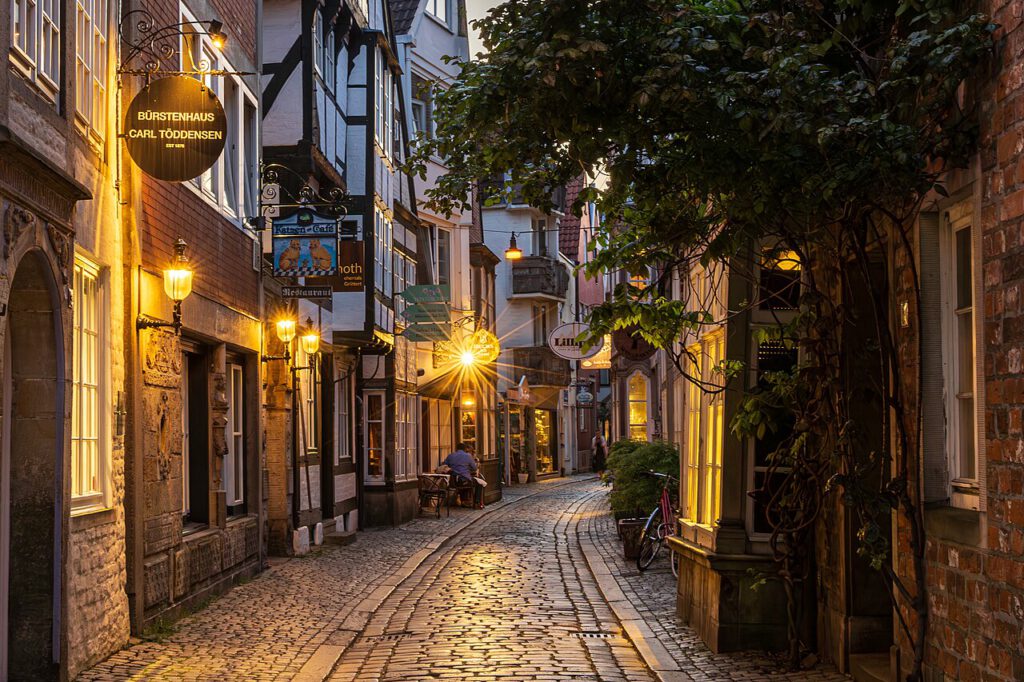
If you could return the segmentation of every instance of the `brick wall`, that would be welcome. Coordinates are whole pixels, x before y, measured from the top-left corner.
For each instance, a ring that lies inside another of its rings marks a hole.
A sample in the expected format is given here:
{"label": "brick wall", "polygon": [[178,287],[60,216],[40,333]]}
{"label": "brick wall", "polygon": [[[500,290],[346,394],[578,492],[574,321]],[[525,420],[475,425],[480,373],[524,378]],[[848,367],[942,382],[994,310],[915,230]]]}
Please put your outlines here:
{"label": "brick wall", "polygon": [[1022,437],[1022,410],[1024,406],[1024,376],[1021,372],[1024,335],[1024,251],[1021,234],[1024,211],[1024,33],[1021,28],[1021,3],[998,0],[982,3],[981,10],[989,12],[1001,27],[996,35],[998,58],[992,61],[993,75],[979,87],[981,137],[980,144],[982,271],[984,290],[983,328],[985,373],[987,510],[980,514],[977,537],[947,538],[930,532],[927,542],[927,560],[930,622],[926,651],[926,680],[1024,680],[1024,441]]}

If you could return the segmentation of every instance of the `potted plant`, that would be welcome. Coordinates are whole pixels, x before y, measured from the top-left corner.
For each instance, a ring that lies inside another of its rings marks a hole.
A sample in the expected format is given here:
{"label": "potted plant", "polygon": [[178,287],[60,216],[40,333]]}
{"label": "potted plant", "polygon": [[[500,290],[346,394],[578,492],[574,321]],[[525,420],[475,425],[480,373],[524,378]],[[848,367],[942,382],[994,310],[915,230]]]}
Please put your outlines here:
{"label": "potted plant", "polygon": [[609,500],[612,511],[618,521],[617,527],[624,544],[624,554],[627,559],[635,558],[638,549],[639,535],[649,513],[659,502],[661,491],[661,481],[646,474],[651,471],[679,476],[679,455],[674,445],[666,442],[649,442],[629,440],[615,442],[610,448],[607,466],[612,484]]}

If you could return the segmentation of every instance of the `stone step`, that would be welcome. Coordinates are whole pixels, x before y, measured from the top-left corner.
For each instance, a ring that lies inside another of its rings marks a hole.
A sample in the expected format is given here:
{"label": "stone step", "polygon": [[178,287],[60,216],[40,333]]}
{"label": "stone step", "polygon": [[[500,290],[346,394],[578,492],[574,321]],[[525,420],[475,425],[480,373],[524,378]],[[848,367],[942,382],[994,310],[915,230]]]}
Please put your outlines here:
{"label": "stone step", "polygon": [[890,682],[890,657],[888,653],[854,654],[849,656],[850,674],[856,682]]}
{"label": "stone step", "polygon": [[351,530],[349,531],[332,531],[324,534],[324,544],[339,545],[348,545],[354,543],[356,539],[356,530]]}

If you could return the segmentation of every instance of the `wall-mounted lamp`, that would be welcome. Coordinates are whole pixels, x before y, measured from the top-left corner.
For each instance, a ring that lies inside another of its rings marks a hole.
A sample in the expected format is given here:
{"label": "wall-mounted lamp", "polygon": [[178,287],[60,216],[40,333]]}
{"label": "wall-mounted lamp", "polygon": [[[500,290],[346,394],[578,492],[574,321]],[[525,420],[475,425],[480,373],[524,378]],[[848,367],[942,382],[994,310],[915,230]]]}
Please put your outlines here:
{"label": "wall-mounted lamp", "polygon": [[175,255],[169,267],[163,271],[163,282],[165,294],[174,302],[172,322],[167,322],[142,314],[137,317],[137,329],[158,328],[170,327],[174,329],[176,333],[180,333],[182,323],[181,302],[189,296],[192,290],[193,274],[188,257],[184,254],[188,244],[182,239],[178,238],[175,244]]}
{"label": "wall-mounted lamp", "polygon": [[275,323],[276,333],[279,339],[285,346],[285,352],[281,355],[262,355],[260,359],[264,362],[275,360],[280,360],[289,361],[291,357],[290,352],[290,343],[295,338],[297,325],[295,320],[287,318],[282,318]]}
{"label": "wall-mounted lamp", "polygon": [[471,391],[463,392],[461,399],[461,403],[462,407],[467,408],[473,408],[476,404],[475,394]]}
{"label": "wall-mounted lamp", "polygon": [[222,30],[223,27],[222,22],[215,20],[211,20],[208,22],[209,28],[208,35],[209,35],[214,46],[218,49],[223,49],[227,42],[227,35]]}
{"label": "wall-mounted lamp", "polygon": [[300,338],[300,343],[304,353],[310,356],[318,354],[321,337],[319,330],[313,324],[311,318],[307,318],[305,325],[305,330],[303,334]]}
{"label": "wall-mounted lamp", "polygon": [[510,240],[509,248],[505,250],[504,254],[506,260],[513,261],[522,259],[523,254],[522,250],[517,246],[516,235],[513,231]]}

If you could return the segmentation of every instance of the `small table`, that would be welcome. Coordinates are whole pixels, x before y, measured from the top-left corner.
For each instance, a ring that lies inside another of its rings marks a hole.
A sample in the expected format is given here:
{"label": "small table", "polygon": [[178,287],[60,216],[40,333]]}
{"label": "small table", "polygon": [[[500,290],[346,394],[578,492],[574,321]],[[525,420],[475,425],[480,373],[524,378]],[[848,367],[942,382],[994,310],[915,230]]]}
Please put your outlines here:
{"label": "small table", "polygon": [[[449,474],[420,474],[418,478],[419,490],[419,501],[420,507],[433,505],[437,518],[440,518],[440,511],[442,504],[446,503],[449,493]],[[450,506],[447,513],[450,517]]]}

